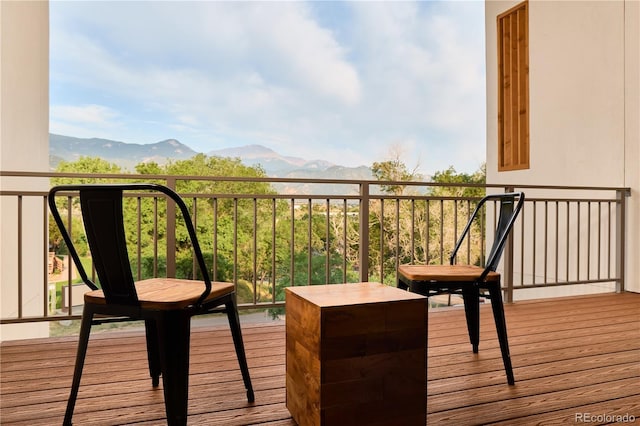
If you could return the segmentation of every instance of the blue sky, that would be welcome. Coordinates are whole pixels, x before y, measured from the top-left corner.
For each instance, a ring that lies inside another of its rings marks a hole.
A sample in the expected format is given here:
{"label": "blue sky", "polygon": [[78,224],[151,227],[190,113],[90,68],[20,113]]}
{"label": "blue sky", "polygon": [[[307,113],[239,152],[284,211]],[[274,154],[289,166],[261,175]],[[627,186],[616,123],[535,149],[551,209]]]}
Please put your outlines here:
{"label": "blue sky", "polygon": [[313,160],[320,159],[352,167],[399,157],[410,168],[428,174],[454,166],[458,171],[473,172],[485,161],[485,66],[483,1],[380,1],[376,2],[292,1],[52,1],[50,5],[50,132],[77,137],[98,137],[133,143],[151,143],[173,138],[200,152],[258,143],[282,154]]}

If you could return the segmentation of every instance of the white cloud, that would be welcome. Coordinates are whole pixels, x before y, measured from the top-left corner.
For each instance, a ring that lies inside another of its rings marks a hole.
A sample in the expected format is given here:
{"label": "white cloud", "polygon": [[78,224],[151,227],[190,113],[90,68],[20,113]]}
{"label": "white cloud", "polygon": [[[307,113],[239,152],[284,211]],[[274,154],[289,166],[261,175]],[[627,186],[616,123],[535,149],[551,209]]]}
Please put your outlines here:
{"label": "white cloud", "polygon": [[86,123],[101,126],[114,126],[114,120],[118,118],[119,114],[115,111],[107,107],[99,105],[92,104],[90,105],[75,106],[65,105],[52,105],[50,109],[50,115],[52,119],[59,121],[78,123]]}
{"label": "white cloud", "polygon": [[[446,145],[453,164],[462,169],[474,169],[472,155],[456,153],[462,149],[484,156],[484,60],[482,4],[455,2],[360,2],[334,3],[274,2],[51,2],[51,23],[52,129],[66,123],[98,136],[120,134],[115,139],[136,142],[175,138],[201,152],[238,144],[262,143],[284,154],[324,159],[346,165],[370,164],[383,159],[392,143],[406,145],[408,159],[419,159],[425,169],[432,166]],[[318,6],[341,15],[337,18],[318,19]],[[71,106],[79,108],[76,122],[63,117],[74,115]],[[104,111],[85,109],[87,105],[103,105]]]}

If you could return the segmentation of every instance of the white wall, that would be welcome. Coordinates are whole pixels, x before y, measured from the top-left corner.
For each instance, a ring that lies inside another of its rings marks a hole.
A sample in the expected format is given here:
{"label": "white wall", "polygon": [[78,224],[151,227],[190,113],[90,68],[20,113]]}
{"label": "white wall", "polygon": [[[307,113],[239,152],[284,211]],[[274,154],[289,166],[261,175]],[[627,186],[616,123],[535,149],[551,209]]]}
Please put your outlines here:
{"label": "white wall", "polygon": [[[0,169],[6,171],[47,171],[49,160],[48,130],[49,114],[49,16],[48,1],[0,1]],[[43,315],[43,280],[46,257],[42,249],[45,236],[43,224],[43,199],[25,199],[23,205],[22,245],[26,248],[22,254],[24,265],[21,271],[23,286],[22,294],[23,316]],[[18,255],[17,202],[9,202],[0,196],[0,314],[3,318],[17,316],[18,302]],[[0,340],[48,336],[48,323],[0,325]],[[3,177],[0,181],[0,190],[47,191],[49,184],[47,179],[15,179]]]}
{"label": "white wall", "polygon": [[640,35],[638,31],[640,20],[640,3],[636,0],[588,1],[564,1],[530,0],[529,5],[530,164],[529,170],[497,172],[497,63],[496,16],[521,2],[487,0],[485,4],[487,84],[487,182],[492,183],[507,183],[545,185],[631,187],[632,193],[627,200],[626,265],[626,289],[640,292],[640,225],[640,132],[639,127]]}
{"label": "white wall", "polygon": [[625,99],[625,186],[631,187],[631,196],[628,200],[628,225],[627,248],[629,261],[627,267],[627,288],[640,293],[640,2],[626,0],[625,5],[625,90],[626,94]]}

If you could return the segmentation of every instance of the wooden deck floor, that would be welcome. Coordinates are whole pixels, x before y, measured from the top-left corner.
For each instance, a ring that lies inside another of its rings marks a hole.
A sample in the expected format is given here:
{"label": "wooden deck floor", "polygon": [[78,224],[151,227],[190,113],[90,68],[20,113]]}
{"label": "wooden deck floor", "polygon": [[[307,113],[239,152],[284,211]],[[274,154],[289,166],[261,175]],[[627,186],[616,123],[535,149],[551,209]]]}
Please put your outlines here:
{"label": "wooden deck floor", "polygon": [[[467,341],[463,311],[459,309],[429,312],[428,424],[470,425],[475,424],[518,424],[559,425],[578,423],[587,416],[622,416],[640,423],[640,294],[626,293],[521,302],[505,306],[516,385],[510,387],[506,383],[489,306],[483,306],[480,353],[474,356]],[[295,425],[285,406],[285,331],[281,322],[276,324],[244,324],[243,330],[251,374],[256,392],[256,403],[247,404],[228,328],[220,326],[195,326],[192,339],[189,415],[189,425]],[[120,424],[153,425],[165,424],[162,390],[152,388],[147,372],[143,333],[136,330],[96,334],[92,336],[74,418],[74,424],[111,425]],[[1,344],[0,424],[44,425],[61,424],[71,381],[77,338],[68,337],[7,342]],[[611,423],[625,418],[607,417],[589,424]]]}

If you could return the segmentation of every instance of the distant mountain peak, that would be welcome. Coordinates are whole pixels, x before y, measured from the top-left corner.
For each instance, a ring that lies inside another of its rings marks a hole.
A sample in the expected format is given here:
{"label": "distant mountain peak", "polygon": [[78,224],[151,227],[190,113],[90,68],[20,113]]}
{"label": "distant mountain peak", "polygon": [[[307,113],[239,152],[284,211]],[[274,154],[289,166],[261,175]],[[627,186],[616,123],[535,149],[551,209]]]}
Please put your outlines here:
{"label": "distant mountain peak", "polygon": [[[97,157],[118,165],[124,169],[133,170],[137,164],[153,161],[160,164],[172,159],[186,159],[191,158],[199,153],[175,139],[167,139],[159,142],[148,144],[136,144],[98,138],[79,138],[60,135],[50,134],[50,149],[51,167],[55,169],[57,160],[76,161],[80,156]],[[208,152],[207,155],[213,156],[239,158],[246,166],[254,166],[258,165],[271,177],[325,178],[344,179],[371,179],[371,171],[366,167],[351,168],[336,165],[324,160],[315,160],[309,161],[302,158],[290,156],[283,156],[270,148],[257,144],[244,145],[246,146],[224,148]],[[301,190],[303,185],[293,185],[285,191],[294,192]],[[331,193],[335,188],[322,188],[322,193]]]}
{"label": "distant mountain peak", "polygon": [[49,150],[51,159],[62,159],[68,161],[75,161],[81,156],[98,157],[127,169],[131,170],[139,163],[154,161],[161,163],[170,159],[185,159],[190,158],[197,154],[194,150],[174,139],[169,139],[151,144],[140,144],[128,143],[98,138],[78,138],[54,134],[50,134]]}

